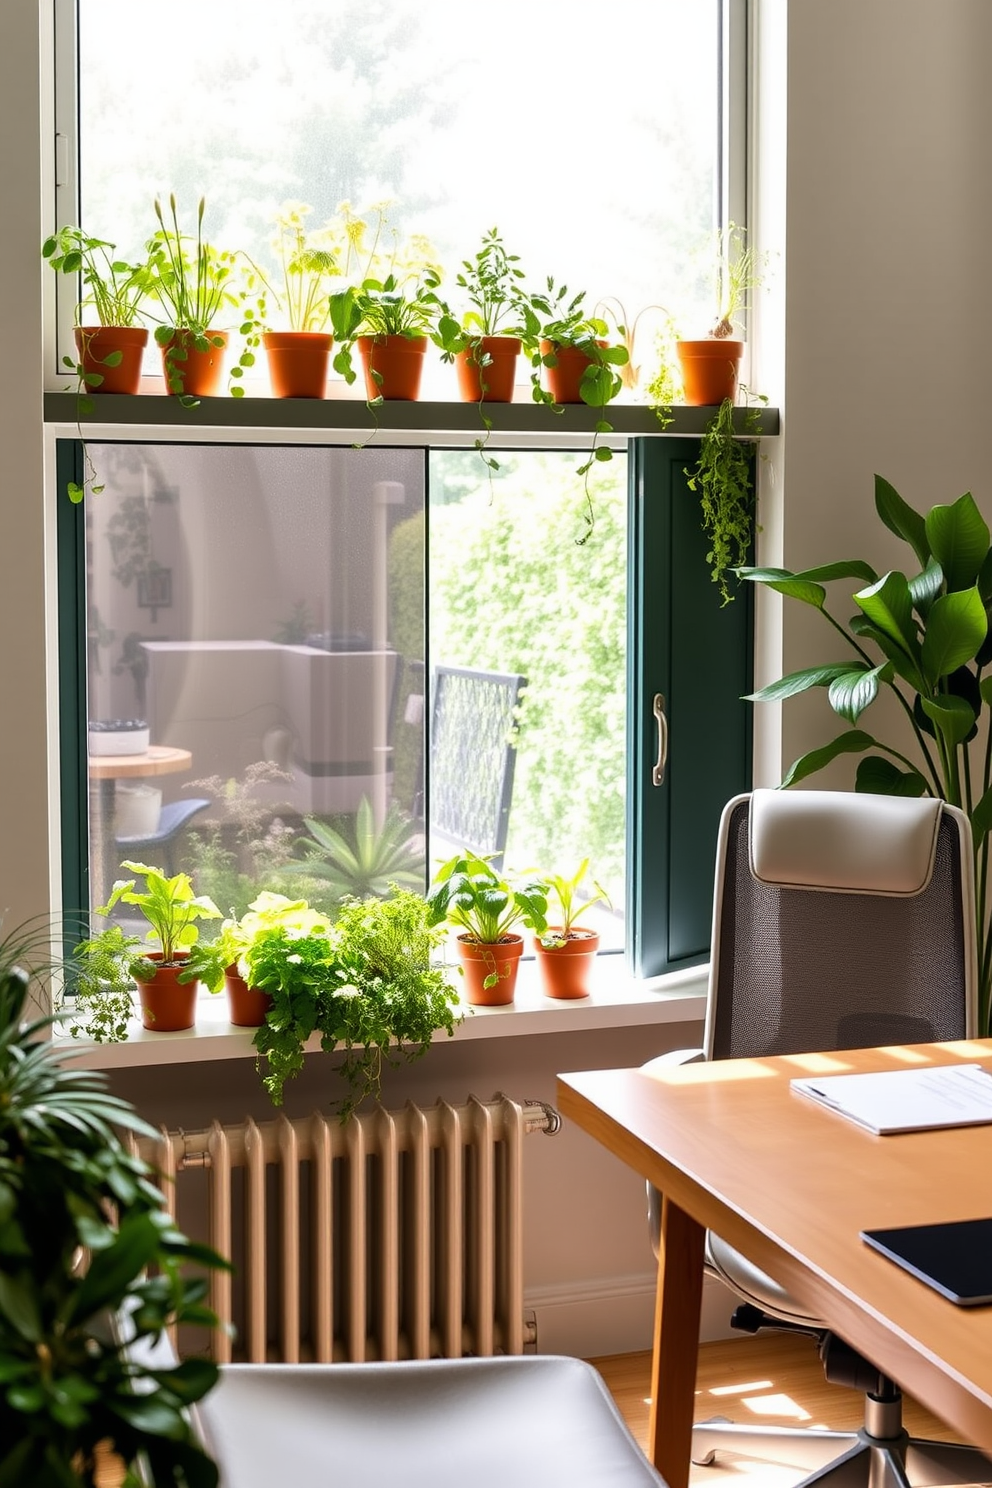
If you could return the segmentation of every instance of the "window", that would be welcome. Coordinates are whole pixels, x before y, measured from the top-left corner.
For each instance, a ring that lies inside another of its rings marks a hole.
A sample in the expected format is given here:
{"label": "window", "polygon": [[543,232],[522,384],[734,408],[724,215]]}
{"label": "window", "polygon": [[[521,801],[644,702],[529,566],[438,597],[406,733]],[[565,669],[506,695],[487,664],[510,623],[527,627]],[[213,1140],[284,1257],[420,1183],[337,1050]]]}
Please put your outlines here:
{"label": "window", "polygon": [[[168,26],[157,26],[147,57],[134,57],[133,0],[79,0],[79,210],[85,227],[132,255],[154,231],[153,198],[176,193],[184,226],[192,227],[197,200],[206,197],[205,232],[216,245],[243,249],[271,274],[275,265],[270,245],[275,214],[287,199],[310,204],[314,226],[336,217],[343,202],[359,215],[388,202],[386,236],[424,239],[453,280],[455,269],[495,223],[535,287],[548,276],[587,293],[588,307],[614,296],[630,316],[655,303],[695,320],[703,293],[696,256],[718,212],[721,7],[717,0],[619,0],[606,12],[578,10],[553,0],[503,0],[497,11],[462,0],[312,0],[173,1]],[[61,210],[75,222],[71,199]]]}
{"label": "window", "polygon": [[[314,429],[281,441],[261,403],[246,405],[246,428],[227,436],[176,431],[102,434],[87,448],[105,491],[76,509],[59,502],[66,905],[102,903],[122,857],[154,853],[194,872],[199,889],[240,910],[259,887],[296,884],[314,900],[363,885],[342,883],[340,846],[370,820],[395,873],[423,877],[445,845],[439,808],[432,813],[432,711],[442,674],[513,678],[521,685],[499,745],[515,762],[505,852],[511,863],[570,872],[586,854],[613,904],[608,943],[644,975],[700,960],[708,950],[709,854],[719,802],[747,782],[748,735],[737,698],[747,685],[748,600],[721,613],[708,582],[704,547],[683,473],[693,442],[634,438],[593,474],[594,534],[581,547],[583,482],[575,473],[588,432],[502,439],[495,475],[458,436],[413,432],[404,448],[388,418],[368,448],[344,447],[314,409]],[[127,30],[121,0],[79,0],[78,200],[71,170],[58,212],[134,252],[154,228],[151,197],[175,190],[188,223],[204,194],[211,236],[265,260],[274,213],[286,198],[308,199],[316,222],[389,199],[388,222],[405,240],[422,234],[450,274],[495,221],[537,283],[549,272],[630,320],[627,310],[692,308],[699,285],[689,265],[727,193],[720,144],[722,7],[690,0],[622,0],[609,17],[611,52],[624,62],[613,80],[587,82],[597,43],[553,4],[501,7],[499,35],[481,34],[483,11],[466,6],[297,1],[278,10],[245,1],[232,28],[227,7],[181,1],[155,62],[195,103],[195,124],[183,124],[178,93],[149,109],[147,84],[114,71]],[[483,142],[482,78],[516,77],[523,55],[553,60],[522,104],[519,90],[495,145]],[[99,750],[134,723],[147,724],[163,768],[148,775]],[[648,787],[657,751],[654,694],[663,694],[671,728],[665,789]],[[567,143],[543,107],[564,93],[573,97]],[[80,446],[63,440],[59,459],[80,478]],[[462,725],[464,757],[477,766],[480,739]],[[426,396],[451,397],[440,362]],[[112,128],[120,113],[135,121],[123,139]]]}

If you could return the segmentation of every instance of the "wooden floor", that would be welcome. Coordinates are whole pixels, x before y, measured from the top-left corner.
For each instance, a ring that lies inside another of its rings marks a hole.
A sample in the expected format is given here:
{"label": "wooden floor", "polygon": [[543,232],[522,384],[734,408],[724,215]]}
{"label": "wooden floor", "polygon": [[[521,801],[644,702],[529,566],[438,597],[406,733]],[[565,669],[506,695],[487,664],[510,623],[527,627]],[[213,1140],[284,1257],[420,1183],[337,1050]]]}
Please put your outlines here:
{"label": "wooden floor", "polygon": [[[759,1336],[707,1344],[701,1346],[698,1365],[696,1420],[719,1418],[762,1425],[819,1426],[837,1430],[856,1429],[863,1424],[863,1397],[855,1391],[826,1383],[813,1339],[770,1333]],[[649,1403],[650,1352],[601,1357],[590,1361],[599,1369],[638,1442],[646,1447]],[[804,1471],[728,1455],[719,1466],[692,1468],[692,1488],[705,1488],[732,1477],[765,1488],[787,1488],[804,1477]],[[903,1413],[905,1426],[911,1435],[953,1441],[953,1433],[915,1401],[905,1400]]]}

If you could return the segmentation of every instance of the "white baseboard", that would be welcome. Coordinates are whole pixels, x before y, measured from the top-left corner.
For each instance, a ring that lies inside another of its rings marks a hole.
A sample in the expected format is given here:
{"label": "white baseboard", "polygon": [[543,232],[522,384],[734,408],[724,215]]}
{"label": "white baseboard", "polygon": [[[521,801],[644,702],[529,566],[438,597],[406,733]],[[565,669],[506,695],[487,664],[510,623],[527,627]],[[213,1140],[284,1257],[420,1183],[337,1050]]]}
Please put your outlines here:
{"label": "white baseboard", "polygon": [[[588,1358],[650,1349],[652,1345],[655,1292],[655,1274],[650,1273],[528,1289],[524,1296],[525,1312],[536,1326],[536,1351]],[[735,1305],[735,1298],[716,1278],[704,1276],[700,1337],[703,1342],[734,1336],[728,1321]]]}

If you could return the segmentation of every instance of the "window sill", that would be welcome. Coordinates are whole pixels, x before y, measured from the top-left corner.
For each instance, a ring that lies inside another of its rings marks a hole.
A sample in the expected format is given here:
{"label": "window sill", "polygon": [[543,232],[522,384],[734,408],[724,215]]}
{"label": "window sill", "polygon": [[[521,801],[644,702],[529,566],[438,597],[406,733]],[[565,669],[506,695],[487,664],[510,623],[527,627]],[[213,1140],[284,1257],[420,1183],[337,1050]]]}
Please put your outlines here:
{"label": "window sill", "polygon": [[[450,401],[390,402],[371,412],[362,398],[286,399],[253,396],[204,398],[188,410],[163,393],[142,392],[136,395],[104,395],[94,401],[97,407],[80,423],[75,392],[45,392],[44,407],[46,424],[66,426],[73,436],[100,437],[115,426],[195,430],[244,429],[280,431],[306,430],[349,439],[367,439],[374,431],[380,443],[401,434],[406,442],[453,442],[473,443],[481,431],[477,405]],[[593,434],[600,410],[581,405],[566,405],[556,411],[530,401],[486,405],[494,437],[573,441]],[[614,431],[608,442],[615,443],[634,436],[700,436],[715,410],[705,407],[675,406],[664,430],[651,407],[618,401],[610,404],[605,414]],[[774,407],[735,408],[735,423],[741,433],[747,432],[746,418],[756,417],[761,435],[779,434],[779,411]]]}
{"label": "window sill", "polygon": [[[465,1017],[455,1030],[454,1039],[458,1041],[682,1023],[703,1020],[709,968],[705,965],[639,982],[627,976],[620,956],[607,956],[597,968],[595,987],[588,998],[576,1001],[553,1001],[538,990],[536,965],[525,962],[521,968],[515,1003],[506,1007],[465,1009]],[[175,1034],[156,1033],[136,1026],[124,1044],[100,1044],[56,1032],[54,1046],[74,1053],[75,1067],[110,1069],[254,1057],[254,1030],[233,1027],[229,1021],[225,996],[202,993],[197,1006],[197,1027]],[[309,1052],[319,1051],[319,1039],[315,1036],[307,1047]],[[435,1033],[434,1042],[447,1042],[447,1035]]]}

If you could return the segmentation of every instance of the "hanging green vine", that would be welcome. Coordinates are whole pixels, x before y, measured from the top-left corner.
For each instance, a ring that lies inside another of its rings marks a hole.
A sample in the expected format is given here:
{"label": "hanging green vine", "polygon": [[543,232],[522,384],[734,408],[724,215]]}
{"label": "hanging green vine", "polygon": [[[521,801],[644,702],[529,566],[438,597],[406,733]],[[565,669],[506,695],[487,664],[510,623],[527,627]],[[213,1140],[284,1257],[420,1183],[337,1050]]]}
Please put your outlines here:
{"label": "hanging green vine", "polygon": [[751,475],[750,447],[760,431],[760,415],[758,409],[746,409],[744,419],[744,434],[739,434],[734,427],[734,403],[727,398],[720,406],[701,438],[699,456],[696,467],[686,469],[689,490],[700,496],[702,525],[710,544],[707,555],[712,581],[719,586],[723,606],[734,598],[728,586],[728,575],[733,569],[748,564],[755,527],[755,493]]}

